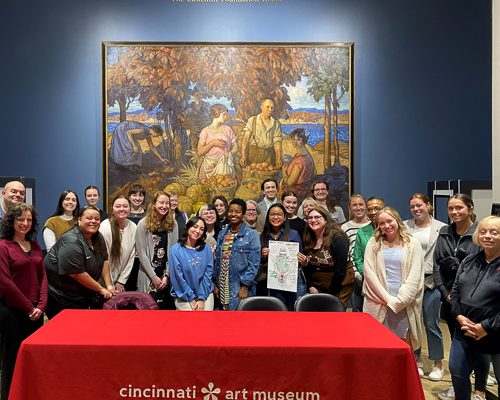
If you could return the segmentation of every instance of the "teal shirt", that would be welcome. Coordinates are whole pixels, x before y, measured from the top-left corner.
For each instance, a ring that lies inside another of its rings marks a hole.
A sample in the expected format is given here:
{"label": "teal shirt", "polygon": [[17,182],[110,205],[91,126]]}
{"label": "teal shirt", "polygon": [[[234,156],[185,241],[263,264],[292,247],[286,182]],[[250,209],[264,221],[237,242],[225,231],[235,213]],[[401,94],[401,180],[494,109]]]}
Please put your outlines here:
{"label": "teal shirt", "polygon": [[357,232],[353,253],[353,258],[355,266],[361,275],[364,276],[364,271],[363,273],[364,268],[363,266],[365,249],[368,241],[374,234],[372,223],[371,223],[359,229]]}

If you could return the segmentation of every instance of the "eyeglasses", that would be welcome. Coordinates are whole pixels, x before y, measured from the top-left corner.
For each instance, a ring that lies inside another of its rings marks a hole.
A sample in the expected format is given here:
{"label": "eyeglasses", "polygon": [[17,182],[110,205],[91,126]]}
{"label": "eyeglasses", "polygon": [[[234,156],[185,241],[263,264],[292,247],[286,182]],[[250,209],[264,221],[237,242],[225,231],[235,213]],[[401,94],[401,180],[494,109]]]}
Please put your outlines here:
{"label": "eyeglasses", "polygon": [[216,212],[212,210],[213,211],[206,211],[202,212],[202,216],[215,215],[216,213]]}
{"label": "eyeglasses", "polygon": [[323,218],[322,216],[310,216],[306,219],[309,221],[315,220],[319,220]]}
{"label": "eyeglasses", "polygon": [[329,190],[325,188],[317,188],[319,189],[314,189],[314,192],[326,192]]}
{"label": "eyeglasses", "polygon": [[381,208],[379,207],[376,207],[372,208],[367,208],[367,211],[370,212],[377,212],[381,210]]}
{"label": "eyeglasses", "polygon": [[278,213],[276,214],[272,213],[268,215],[270,216],[268,217],[273,218],[282,218],[284,217],[284,213]]}
{"label": "eyeglasses", "polygon": [[249,213],[257,213],[257,210],[255,209],[247,209],[246,212]]}

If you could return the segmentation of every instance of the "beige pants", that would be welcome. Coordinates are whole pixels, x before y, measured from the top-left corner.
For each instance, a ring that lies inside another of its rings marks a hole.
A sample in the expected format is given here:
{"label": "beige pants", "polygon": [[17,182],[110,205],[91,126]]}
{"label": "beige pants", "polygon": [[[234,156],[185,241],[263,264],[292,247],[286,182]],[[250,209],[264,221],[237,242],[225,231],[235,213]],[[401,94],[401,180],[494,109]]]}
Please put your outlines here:
{"label": "beige pants", "polygon": [[[190,303],[179,298],[175,298],[175,305],[177,310],[192,311],[190,304]],[[205,302],[205,311],[213,311],[214,307],[214,302],[213,293],[211,293],[208,297]]]}

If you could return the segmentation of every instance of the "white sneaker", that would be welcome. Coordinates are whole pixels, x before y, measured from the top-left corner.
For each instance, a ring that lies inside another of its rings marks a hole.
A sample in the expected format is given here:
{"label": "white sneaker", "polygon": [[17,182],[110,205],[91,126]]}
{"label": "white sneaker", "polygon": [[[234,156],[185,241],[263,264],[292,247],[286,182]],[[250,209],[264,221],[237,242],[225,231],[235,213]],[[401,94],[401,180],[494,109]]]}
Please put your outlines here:
{"label": "white sneaker", "polygon": [[477,394],[474,394],[472,398],[472,400],[484,400],[486,399]]}
{"label": "white sneaker", "polygon": [[424,377],[423,362],[417,362],[417,365],[420,378],[423,378]]}
{"label": "white sneaker", "polygon": [[444,368],[433,367],[433,368],[431,372],[428,377],[430,380],[435,381],[440,381],[443,379],[445,372],[444,373]]}
{"label": "white sneaker", "polygon": [[453,386],[450,387],[450,388],[442,392],[438,393],[438,398],[442,400],[454,400],[455,398],[455,392]]}
{"label": "white sneaker", "polygon": [[495,378],[489,375],[488,374],[487,380],[487,384],[488,386],[492,386],[496,384],[497,382]]}

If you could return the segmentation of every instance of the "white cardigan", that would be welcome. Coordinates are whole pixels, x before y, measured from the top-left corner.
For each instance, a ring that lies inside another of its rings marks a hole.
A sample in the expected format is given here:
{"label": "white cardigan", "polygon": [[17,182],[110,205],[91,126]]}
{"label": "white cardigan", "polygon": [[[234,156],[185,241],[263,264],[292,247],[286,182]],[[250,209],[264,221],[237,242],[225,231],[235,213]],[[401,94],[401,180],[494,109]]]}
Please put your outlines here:
{"label": "white cardigan", "polygon": [[[135,245],[136,225],[132,222],[126,219],[126,224],[121,237],[121,241],[122,251],[120,259],[118,262],[112,263],[110,261],[110,271],[112,284],[114,285],[118,282],[125,285],[130,275],[134,263],[135,253]],[[105,219],[101,224],[99,230],[105,240],[109,258],[112,241],[112,233],[109,219]]]}
{"label": "white cardigan", "polygon": [[388,307],[396,313],[406,308],[409,322],[411,342],[413,349],[420,349],[422,336],[422,304],[424,283],[423,252],[419,241],[411,237],[410,242],[403,247],[402,268],[402,284],[396,297],[390,295],[387,288],[386,273],[382,246],[376,250],[372,249],[376,244],[374,236],[367,242],[364,258],[364,281],[363,290],[365,297],[363,311],[371,315],[381,323],[385,321]]}

